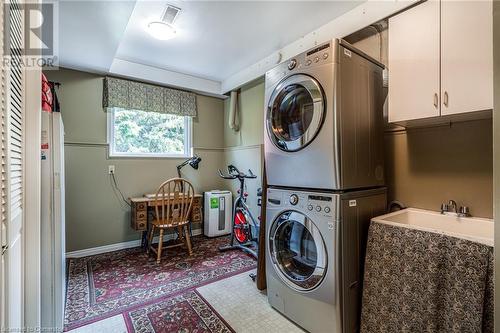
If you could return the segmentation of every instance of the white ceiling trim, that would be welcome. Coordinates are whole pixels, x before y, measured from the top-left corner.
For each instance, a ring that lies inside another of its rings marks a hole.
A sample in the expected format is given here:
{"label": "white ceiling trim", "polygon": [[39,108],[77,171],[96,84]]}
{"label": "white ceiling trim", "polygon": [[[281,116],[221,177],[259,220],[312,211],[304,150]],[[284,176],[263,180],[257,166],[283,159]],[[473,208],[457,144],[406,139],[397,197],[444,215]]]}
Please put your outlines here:
{"label": "white ceiling trim", "polygon": [[245,84],[263,75],[277,64],[311,48],[318,44],[334,38],[342,38],[371,24],[387,17],[419,1],[420,0],[388,0],[384,1],[376,0],[369,0],[350,11],[344,14],[315,30],[309,33],[300,39],[287,45],[247,68],[223,80],[221,87],[221,93],[225,93],[240,87]]}
{"label": "white ceiling trim", "polygon": [[221,82],[216,81],[164,69],[115,58],[109,70],[109,73],[117,76],[141,80],[152,83],[174,87],[191,91],[210,96],[221,98],[225,98],[227,97],[221,94]]}

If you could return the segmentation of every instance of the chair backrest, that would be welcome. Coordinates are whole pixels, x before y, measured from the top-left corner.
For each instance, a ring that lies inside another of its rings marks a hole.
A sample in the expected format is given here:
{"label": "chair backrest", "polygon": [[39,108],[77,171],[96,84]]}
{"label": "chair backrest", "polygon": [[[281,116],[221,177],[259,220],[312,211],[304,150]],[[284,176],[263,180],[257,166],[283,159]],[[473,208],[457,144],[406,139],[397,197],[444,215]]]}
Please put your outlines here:
{"label": "chair backrest", "polygon": [[173,226],[184,223],[188,220],[191,210],[194,197],[194,188],[190,182],[182,178],[174,178],[168,180],[162,184],[161,184],[156,193],[155,200],[155,207],[156,219],[163,220],[163,224],[169,224]]}

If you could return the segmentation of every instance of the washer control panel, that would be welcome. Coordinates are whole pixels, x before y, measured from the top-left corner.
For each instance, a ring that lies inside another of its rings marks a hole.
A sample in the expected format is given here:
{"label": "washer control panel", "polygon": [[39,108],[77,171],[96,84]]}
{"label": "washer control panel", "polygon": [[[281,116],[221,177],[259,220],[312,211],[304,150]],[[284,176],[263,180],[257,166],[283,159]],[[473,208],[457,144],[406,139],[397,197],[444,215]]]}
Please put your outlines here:
{"label": "washer control panel", "polygon": [[311,194],[307,196],[307,210],[309,211],[313,211],[317,213],[321,213],[326,216],[331,216],[331,213],[333,209],[333,200],[332,196]]}
{"label": "washer control panel", "polygon": [[328,193],[306,192],[282,189],[269,188],[267,192],[267,211],[269,215],[265,218],[272,216],[278,212],[280,213],[286,210],[298,211],[314,221],[317,226],[327,226],[328,230],[335,230],[335,226],[339,221],[340,217],[338,208],[340,197],[338,194]]}
{"label": "washer control panel", "polygon": [[334,217],[336,204],[338,200],[335,194],[306,193],[298,191],[289,191],[277,189],[270,189],[268,192],[267,202],[268,208],[279,207],[292,209],[306,213],[311,216]]}

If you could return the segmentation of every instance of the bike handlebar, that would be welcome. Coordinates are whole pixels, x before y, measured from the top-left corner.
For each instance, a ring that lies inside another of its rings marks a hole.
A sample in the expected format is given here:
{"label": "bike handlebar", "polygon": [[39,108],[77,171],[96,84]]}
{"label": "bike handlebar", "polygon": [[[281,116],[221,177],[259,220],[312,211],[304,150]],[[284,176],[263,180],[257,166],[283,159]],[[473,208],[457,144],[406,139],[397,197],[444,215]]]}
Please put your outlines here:
{"label": "bike handlebar", "polygon": [[222,169],[218,169],[219,176],[224,179],[236,179],[236,176],[235,176],[227,175],[229,176],[224,175],[222,171],[220,170]]}
{"label": "bike handlebar", "polygon": [[248,170],[248,175],[239,171],[234,165],[229,165],[228,168],[228,175],[225,175],[219,168],[218,170],[219,176],[224,179],[254,179],[258,177],[249,169]]}

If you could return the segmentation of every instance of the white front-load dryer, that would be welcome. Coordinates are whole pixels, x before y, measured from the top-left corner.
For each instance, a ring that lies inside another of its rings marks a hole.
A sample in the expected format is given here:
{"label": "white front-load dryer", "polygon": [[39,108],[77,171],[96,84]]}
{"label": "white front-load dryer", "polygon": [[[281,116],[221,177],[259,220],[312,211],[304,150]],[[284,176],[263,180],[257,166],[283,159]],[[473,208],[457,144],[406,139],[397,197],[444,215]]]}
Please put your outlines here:
{"label": "white front-load dryer", "polygon": [[383,96],[382,65],[344,41],[333,40],[301,54],[267,72],[265,83],[265,131],[264,140],[267,180],[270,186],[277,186],[333,190],[353,189],[380,186],[384,184],[383,154]]}

